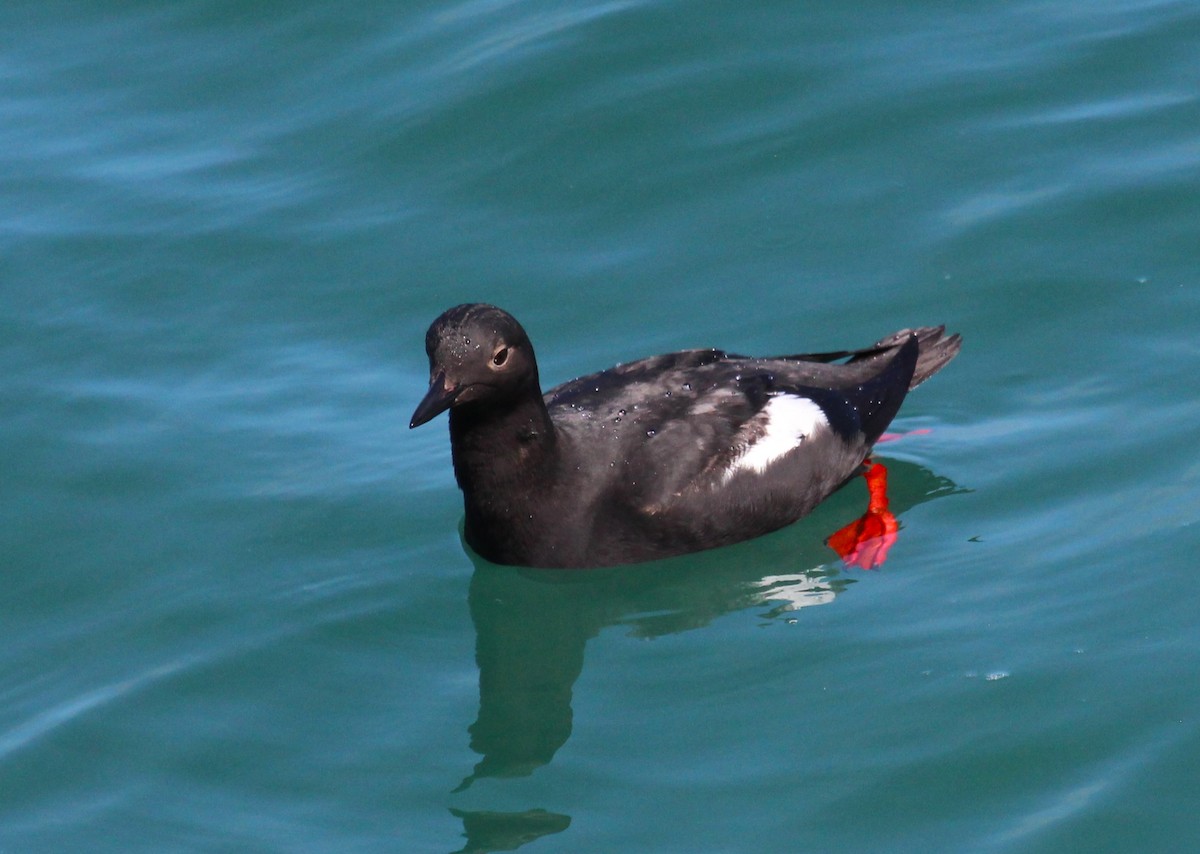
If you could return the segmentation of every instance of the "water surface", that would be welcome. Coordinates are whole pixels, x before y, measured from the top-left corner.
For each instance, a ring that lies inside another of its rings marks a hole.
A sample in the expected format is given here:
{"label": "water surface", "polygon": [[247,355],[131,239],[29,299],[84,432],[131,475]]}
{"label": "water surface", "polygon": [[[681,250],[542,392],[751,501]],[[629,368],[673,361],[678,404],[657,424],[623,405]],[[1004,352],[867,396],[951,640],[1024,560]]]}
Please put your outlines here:
{"label": "water surface", "polygon": [[[1200,11],[1182,2],[865,3],[831,6],[536,1],[326,5],[188,1],[165,7],[144,2],[4,5],[0,54],[0,386],[0,549],[5,567],[0,607],[0,849],[7,851],[1189,851],[1200,837],[1195,769],[1200,763],[1197,399],[1200,243]],[[895,427],[911,436],[880,446],[901,531],[881,569],[846,567],[823,541],[866,507],[863,484],[852,484],[799,524],[748,544],[651,565],[572,575],[491,567],[466,551],[443,421],[409,433],[406,420],[425,389],[424,328],[444,307],[473,299],[504,305],[530,330],[549,384],[652,352],[705,345],[761,354],[860,346],[903,326],[944,322],[965,336],[963,355],[909,400]]]}

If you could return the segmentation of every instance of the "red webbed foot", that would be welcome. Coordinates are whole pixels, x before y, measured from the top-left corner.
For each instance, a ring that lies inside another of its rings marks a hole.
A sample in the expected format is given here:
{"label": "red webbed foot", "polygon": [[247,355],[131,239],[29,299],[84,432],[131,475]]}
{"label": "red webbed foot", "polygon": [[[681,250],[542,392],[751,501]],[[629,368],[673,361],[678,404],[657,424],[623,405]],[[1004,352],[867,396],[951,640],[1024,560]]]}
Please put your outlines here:
{"label": "red webbed foot", "polygon": [[885,562],[889,550],[896,540],[899,527],[897,519],[888,509],[887,484],[887,469],[883,464],[870,462],[863,475],[867,482],[869,494],[868,509],[863,516],[840,529],[828,538],[827,544],[839,554],[846,565],[869,569],[877,568]]}

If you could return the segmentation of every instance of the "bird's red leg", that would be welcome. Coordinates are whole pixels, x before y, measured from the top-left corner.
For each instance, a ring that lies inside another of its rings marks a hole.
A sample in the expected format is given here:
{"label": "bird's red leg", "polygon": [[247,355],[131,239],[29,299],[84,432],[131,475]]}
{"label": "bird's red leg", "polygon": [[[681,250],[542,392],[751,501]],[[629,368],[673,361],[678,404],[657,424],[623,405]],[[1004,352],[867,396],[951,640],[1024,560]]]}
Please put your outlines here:
{"label": "bird's red leg", "polygon": [[869,569],[877,568],[885,562],[889,550],[897,539],[898,521],[888,508],[887,485],[887,470],[883,464],[868,461],[866,470],[863,474],[868,486],[869,494],[868,508],[864,515],[840,529],[828,538],[827,544],[839,554],[846,565]]}
{"label": "bird's red leg", "polygon": [[932,432],[929,428],[920,428],[902,433],[883,433],[875,444],[880,444],[885,442],[894,441],[909,436],[922,435],[926,435]]}

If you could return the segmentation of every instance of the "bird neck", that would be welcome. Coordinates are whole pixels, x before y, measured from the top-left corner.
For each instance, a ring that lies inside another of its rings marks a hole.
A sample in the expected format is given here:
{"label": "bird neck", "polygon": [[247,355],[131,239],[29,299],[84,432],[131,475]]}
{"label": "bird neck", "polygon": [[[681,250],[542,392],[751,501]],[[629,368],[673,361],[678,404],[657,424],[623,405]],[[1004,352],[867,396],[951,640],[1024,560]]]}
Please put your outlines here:
{"label": "bird neck", "polygon": [[557,436],[541,396],[535,387],[533,393],[505,408],[458,406],[449,413],[455,475],[464,497],[466,541],[485,558],[500,563],[522,562],[538,541],[545,521],[537,510],[537,499],[552,486],[557,462]]}
{"label": "bird neck", "polygon": [[551,463],[557,440],[555,430],[537,384],[528,393],[512,400],[508,406],[497,407],[494,401],[487,406],[464,405],[451,409],[449,417],[455,471],[459,485],[469,497],[478,490],[492,488],[508,488],[526,481],[531,474]]}

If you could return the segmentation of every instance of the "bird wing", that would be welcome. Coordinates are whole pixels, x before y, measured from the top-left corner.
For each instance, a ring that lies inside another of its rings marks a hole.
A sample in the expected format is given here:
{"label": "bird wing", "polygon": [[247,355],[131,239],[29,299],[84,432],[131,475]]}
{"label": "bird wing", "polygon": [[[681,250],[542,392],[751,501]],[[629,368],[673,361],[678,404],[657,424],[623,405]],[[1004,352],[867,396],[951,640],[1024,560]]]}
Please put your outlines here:
{"label": "bird wing", "polygon": [[[713,350],[693,351],[657,356],[577,379],[549,391],[546,399],[556,424],[569,440],[595,449],[585,456],[596,461],[595,475],[623,494],[623,503],[660,517],[700,496],[727,493],[733,505],[756,501],[756,490],[778,487],[781,492],[802,490],[807,479],[819,483],[817,501],[848,476],[893,417],[907,391],[917,355],[916,337],[911,335],[888,350],[842,366],[799,358],[749,359]],[[812,496],[804,494],[799,500],[807,504]]]}
{"label": "bird wing", "polygon": [[648,386],[668,391],[663,382],[666,378],[680,376],[692,370],[733,358],[723,351],[715,349],[695,349],[654,356],[627,363],[619,364],[609,369],[580,377],[550,389],[544,396],[547,407],[566,406],[599,412],[606,409],[616,399],[636,398],[638,392],[646,390]]}
{"label": "bird wing", "polygon": [[735,446],[737,433],[767,404],[766,387],[748,371],[739,378],[739,359],[716,350],[695,350],[652,357],[573,380],[549,391],[545,399],[557,427],[575,442],[588,444],[609,454],[589,454],[612,468],[621,467],[632,477],[635,472],[644,472],[643,485],[657,484],[669,492],[683,487]]}
{"label": "bird wing", "polygon": [[820,429],[836,429],[837,434],[859,435],[859,416],[844,393],[828,389],[801,386],[780,375],[790,363],[729,357],[716,351],[698,351],[655,358],[577,380],[553,390],[547,397],[557,427],[573,441],[594,449],[586,455],[597,462],[597,477],[612,481],[634,505],[658,514],[684,496],[724,486],[737,471],[764,471]]}

